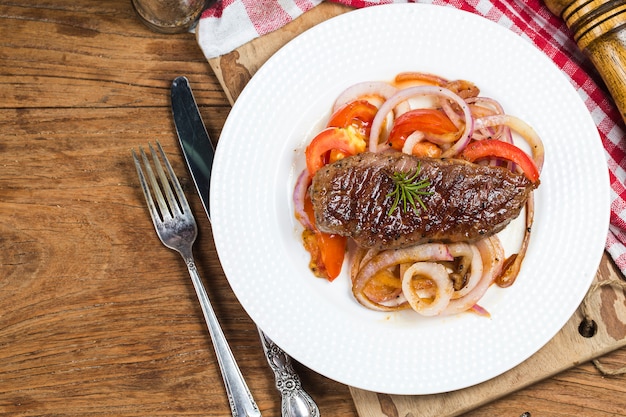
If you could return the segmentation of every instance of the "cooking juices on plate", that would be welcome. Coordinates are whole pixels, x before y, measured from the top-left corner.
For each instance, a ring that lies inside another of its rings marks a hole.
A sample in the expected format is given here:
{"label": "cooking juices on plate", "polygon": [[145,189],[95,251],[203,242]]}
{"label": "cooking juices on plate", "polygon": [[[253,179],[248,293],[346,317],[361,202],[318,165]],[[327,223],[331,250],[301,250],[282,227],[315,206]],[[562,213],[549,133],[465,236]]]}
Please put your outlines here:
{"label": "cooking juices on plate", "polygon": [[[305,149],[306,167],[300,175],[294,189],[295,216],[304,228],[301,239],[311,257],[309,266],[314,275],[333,281],[339,274],[345,261],[349,262],[354,298],[366,308],[383,311],[411,309],[424,316],[448,315],[466,311],[489,315],[478,303],[493,282],[502,287],[510,286],[517,277],[529,242],[534,214],[533,190],[539,186],[544,154],[543,143],[532,127],[517,117],[506,114],[499,101],[481,96],[478,87],[466,80],[449,80],[433,74],[408,72],[398,74],[392,82],[375,81],[358,83],[343,91],[336,100],[326,127],[313,138]],[[507,258],[497,234],[522,213],[525,207],[525,232],[518,252]]]}

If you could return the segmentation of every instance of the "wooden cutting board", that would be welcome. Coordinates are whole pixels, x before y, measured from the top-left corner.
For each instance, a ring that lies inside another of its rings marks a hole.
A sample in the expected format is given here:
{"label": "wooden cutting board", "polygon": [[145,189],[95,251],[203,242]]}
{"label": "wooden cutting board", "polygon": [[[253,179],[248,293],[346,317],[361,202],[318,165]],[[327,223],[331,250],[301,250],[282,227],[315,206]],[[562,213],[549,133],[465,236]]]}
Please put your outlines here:
{"label": "wooden cutting board", "polygon": [[[461,414],[572,367],[599,357],[626,345],[626,298],[622,287],[609,284],[625,282],[606,253],[602,258],[593,286],[582,305],[597,325],[597,332],[591,337],[583,337],[579,331],[584,315],[581,307],[558,334],[536,354],[515,368],[491,380],[469,388],[444,394],[421,396],[400,396],[380,394],[351,387],[350,390],[360,417],[399,416],[446,417]],[[234,103],[246,84],[265,61],[281,47],[296,36],[318,23],[352,9],[333,3],[322,3],[281,29],[245,44],[227,55],[208,60],[230,101]]]}

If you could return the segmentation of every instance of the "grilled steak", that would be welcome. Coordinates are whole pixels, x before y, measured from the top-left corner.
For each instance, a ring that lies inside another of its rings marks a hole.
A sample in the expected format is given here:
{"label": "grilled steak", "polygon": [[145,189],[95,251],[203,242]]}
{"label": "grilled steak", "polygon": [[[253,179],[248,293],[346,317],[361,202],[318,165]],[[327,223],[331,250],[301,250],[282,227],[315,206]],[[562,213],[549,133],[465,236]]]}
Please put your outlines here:
{"label": "grilled steak", "polygon": [[[539,184],[533,184],[524,176],[500,167],[482,166],[459,160],[422,159],[396,152],[374,153],[366,152],[337,161],[322,168],[314,176],[310,191],[318,229],[324,232],[352,237],[359,246],[370,248],[398,248],[433,241],[452,242],[477,240],[499,232],[518,216],[530,193]],[[394,198],[390,196],[396,186],[393,177],[398,172],[415,173],[419,165],[420,169],[418,180],[424,179],[431,183],[423,190],[432,194],[421,197],[426,209],[419,207],[415,211],[409,204],[404,211],[402,202],[391,212]]]}

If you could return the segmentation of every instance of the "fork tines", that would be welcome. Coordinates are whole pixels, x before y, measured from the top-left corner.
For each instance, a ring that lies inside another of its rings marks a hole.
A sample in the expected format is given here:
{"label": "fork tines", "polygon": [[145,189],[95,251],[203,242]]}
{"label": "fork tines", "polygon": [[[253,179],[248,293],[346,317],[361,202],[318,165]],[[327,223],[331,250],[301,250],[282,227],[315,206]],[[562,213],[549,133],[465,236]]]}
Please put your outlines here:
{"label": "fork tines", "polygon": [[[183,215],[191,215],[191,211],[181,186],[158,140],[157,145],[158,152],[165,165],[167,172],[167,176],[163,168],[156,151],[150,143],[148,144],[156,172],[159,178],[160,182],[157,179],[153,170],[150,162],[142,147],[140,153],[145,169],[145,175],[140,162],[134,150],[132,150],[133,157],[145,198],[155,225],[159,222],[165,222],[170,221],[174,218]],[[172,190],[173,185],[176,196]]]}

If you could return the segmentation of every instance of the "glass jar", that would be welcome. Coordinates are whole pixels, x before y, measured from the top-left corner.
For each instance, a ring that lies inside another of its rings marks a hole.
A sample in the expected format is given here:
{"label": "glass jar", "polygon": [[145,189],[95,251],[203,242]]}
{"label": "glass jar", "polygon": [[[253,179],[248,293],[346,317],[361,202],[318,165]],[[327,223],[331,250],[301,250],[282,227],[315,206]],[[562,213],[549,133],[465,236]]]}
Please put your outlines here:
{"label": "glass jar", "polygon": [[188,31],[196,23],[205,7],[213,2],[209,0],[131,0],[133,6],[136,12],[143,23],[153,30],[160,33],[179,33]]}

